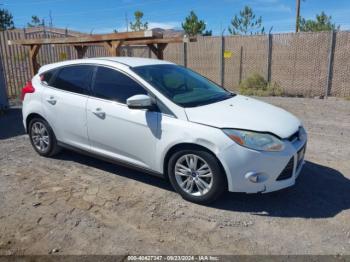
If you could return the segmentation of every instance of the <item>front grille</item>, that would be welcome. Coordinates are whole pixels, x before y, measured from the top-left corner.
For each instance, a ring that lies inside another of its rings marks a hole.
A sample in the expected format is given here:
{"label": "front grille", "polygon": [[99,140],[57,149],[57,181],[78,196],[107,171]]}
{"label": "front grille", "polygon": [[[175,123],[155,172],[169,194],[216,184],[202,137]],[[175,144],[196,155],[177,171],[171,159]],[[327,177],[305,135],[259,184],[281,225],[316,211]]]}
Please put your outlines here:
{"label": "front grille", "polygon": [[292,177],[293,173],[294,161],[294,157],[292,157],[289,161],[288,163],[276,180],[278,181],[288,179]]}

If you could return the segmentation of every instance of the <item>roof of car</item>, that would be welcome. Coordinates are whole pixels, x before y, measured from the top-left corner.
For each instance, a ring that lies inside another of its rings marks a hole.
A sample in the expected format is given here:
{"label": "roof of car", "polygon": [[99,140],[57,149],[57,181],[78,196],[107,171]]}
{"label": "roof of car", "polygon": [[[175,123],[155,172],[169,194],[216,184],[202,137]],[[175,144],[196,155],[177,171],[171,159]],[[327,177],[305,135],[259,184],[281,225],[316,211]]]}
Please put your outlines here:
{"label": "roof of car", "polygon": [[118,64],[122,66],[133,67],[149,65],[166,64],[173,64],[173,63],[166,61],[162,60],[145,58],[133,57],[98,57],[96,58],[88,58],[82,59],[68,60],[51,64],[49,64],[42,66],[39,70],[39,74],[48,70],[61,66],[65,66],[83,63],[94,63],[105,62],[109,64],[113,64],[114,63]]}
{"label": "roof of car", "polygon": [[148,65],[163,64],[172,64],[172,63],[167,61],[155,59],[146,58],[134,57],[102,57],[98,58],[93,58],[91,59],[104,60],[116,62],[132,67]]}

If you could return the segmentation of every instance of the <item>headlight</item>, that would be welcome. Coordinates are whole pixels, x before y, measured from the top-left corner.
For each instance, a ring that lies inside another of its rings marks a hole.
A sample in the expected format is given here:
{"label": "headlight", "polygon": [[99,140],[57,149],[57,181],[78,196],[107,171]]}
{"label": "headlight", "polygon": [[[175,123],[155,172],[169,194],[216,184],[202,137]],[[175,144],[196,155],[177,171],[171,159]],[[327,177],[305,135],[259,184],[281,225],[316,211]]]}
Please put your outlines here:
{"label": "headlight", "polygon": [[284,149],[284,145],[282,141],[274,136],[269,134],[264,133],[260,133],[249,131],[240,130],[232,129],[223,129],[223,132],[234,141],[238,144],[245,147],[256,150],[263,151],[281,151]]}

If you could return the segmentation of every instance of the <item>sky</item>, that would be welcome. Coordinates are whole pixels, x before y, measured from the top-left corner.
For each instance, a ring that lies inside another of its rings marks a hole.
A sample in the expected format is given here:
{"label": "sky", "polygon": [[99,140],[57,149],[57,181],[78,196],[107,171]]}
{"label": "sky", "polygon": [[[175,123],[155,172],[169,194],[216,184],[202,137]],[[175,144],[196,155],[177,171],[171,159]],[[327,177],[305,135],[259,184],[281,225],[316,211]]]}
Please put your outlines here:
{"label": "sky", "polygon": [[[148,22],[150,28],[159,27],[167,29],[181,29],[181,23],[191,10],[195,11],[199,18],[206,22],[206,28],[212,31],[214,35],[229,34],[227,29],[233,16],[238,13],[245,5],[251,6],[257,16],[262,16],[263,23],[266,32],[272,29],[271,33],[290,32],[295,30],[295,0],[182,0],[61,0],[0,0],[1,8],[7,9],[13,14],[15,26],[20,28],[25,26],[31,20],[31,16],[35,15],[45,19],[46,23],[49,23],[50,11],[54,26],[89,33],[106,33],[111,32],[115,29],[119,31],[125,31],[127,21],[133,20],[133,13],[137,10],[141,10],[144,14],[144,21]],[[327,15],[331,15],[335,23],[340,26],[340,30],[350,30],[350,0],[301,0],[301,16],[307,18],[314,18],[316,14],[325,11]]]}

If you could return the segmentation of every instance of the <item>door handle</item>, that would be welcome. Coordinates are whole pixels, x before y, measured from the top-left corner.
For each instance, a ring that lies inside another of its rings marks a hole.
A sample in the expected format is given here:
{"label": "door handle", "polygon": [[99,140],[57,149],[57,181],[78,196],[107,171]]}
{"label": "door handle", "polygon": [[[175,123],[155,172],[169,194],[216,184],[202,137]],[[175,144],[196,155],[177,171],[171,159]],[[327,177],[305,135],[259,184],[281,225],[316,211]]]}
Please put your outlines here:
{"label": "door handle", "polygon": [[93,111],[91,112],[96,115],[98,117],[102,119],[104,119],[106,115],[105,112],[103,112],[101,108],[97,108]]}
{"label": "door handle", "polygon": [[50,96],[47,100],[47,102],[53,105],[54,105],[58,102],[57,101],[53,96]]}

